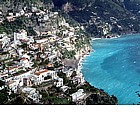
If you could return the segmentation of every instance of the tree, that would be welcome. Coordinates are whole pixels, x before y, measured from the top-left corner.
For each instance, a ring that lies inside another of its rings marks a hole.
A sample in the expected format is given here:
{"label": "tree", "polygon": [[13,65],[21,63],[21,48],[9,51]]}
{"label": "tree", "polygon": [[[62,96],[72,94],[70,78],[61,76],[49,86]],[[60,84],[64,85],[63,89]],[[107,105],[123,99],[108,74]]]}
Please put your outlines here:
{"label": "tree", "polygon": [[71,74],[71,78],[75,77],[77,75],[76,71],[73,71],[72,76]]}
{"label": "tree", "polygon": [[6,85],[5,82],[0,80],[0,90],[1,88],[0,93],[0,104],[5,104],[8,100],[9,92],[8,94],[9,90]]}

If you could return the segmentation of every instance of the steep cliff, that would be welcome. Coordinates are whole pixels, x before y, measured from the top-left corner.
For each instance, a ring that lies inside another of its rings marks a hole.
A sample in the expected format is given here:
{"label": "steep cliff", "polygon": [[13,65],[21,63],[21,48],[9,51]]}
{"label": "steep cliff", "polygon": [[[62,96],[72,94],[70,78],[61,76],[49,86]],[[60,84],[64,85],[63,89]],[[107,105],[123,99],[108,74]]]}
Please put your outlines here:
{"label": "steep cliff", "polygon": [[64,0],[60,2],[60,0],[53,0],[56,7],[60,8],[65,12],[69,14],[73,19],[77,21],[84,26],[89,33],[95,36],[105,36],[109,34],[116,34],[135,33],[140,32],[139,24],[140,26],[139,16],[140,2],[135,0],[76,0],[78,1],[70,0]]}

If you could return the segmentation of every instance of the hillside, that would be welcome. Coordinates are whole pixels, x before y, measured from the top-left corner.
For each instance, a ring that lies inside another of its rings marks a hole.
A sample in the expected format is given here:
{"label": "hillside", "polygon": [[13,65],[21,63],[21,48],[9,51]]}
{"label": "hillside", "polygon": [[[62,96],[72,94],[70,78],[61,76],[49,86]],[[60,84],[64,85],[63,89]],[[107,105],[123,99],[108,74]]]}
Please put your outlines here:
{"label": "hillside", "polygon": [[[89,42],[90,38],[82,25],[72,18],[64,5],[68,5],[67,1],[63,1],[57,5],[56,1],[52,2],[47,0],[46,1],[34,0],[31,1],[27,0],[22,1],[12,0],[2,0],[0,6],[0,33],[1,37],[0,42],[0,61],[1,65],[0,72],[0,80],[2,80],[2,84],[0,87],[0,104],[118,104],[117,98],[113,96],[110,96],[102,90],[96,88],[91,86],[85,81],[80,69],[81,66],[79,62],[86,53],[87,55],[90,51],[90,46]],[[73,5],[76,10],[84,9],[84,3],[81,3],[81,5],[76,5],[77,3],[71,1],[71,5]],[[31,93],[28,91],[34,91]]]}
{"label": "hillside", "polygon": [[140,23],[139,18],[136,14],[132,13],[127,6],[127,10],[125,7],[125,4],[115,0],[114,1],[110,0],[95,0],[94,2],[92,1],[89,5],[85,4],[85,7],[75,9],[68,12],[69,15],[86,27],[86,30],[90,33],[96,36],[104,36],[111,33],[123,34],[124,33],[132,33],[140,32],[140,28],[139,27]]}
{"label": "hillside", "polygon": [[52,9],[56,10],[60,9],[63,12],[68,15],[73,19],[78,22],[85,27],[86,31],[92,35],[93,36],[101,37],[102,36],[106,36],[112,34],[121,34],[132,33],[136,33],[140,32],[140,27],[139,29],[140,21],[139,13],[140,5],[140,1],[138,0],[75,0],[26,0],[20,1],[22,0],[2,0],[1,3],[0,9],[4,10],[5,11],[9,10],[16,11],[20,9],[22,9],[23,6],[27,6],[30,12],[30,9],[31,3],[40,6],[44,7],[49,6],[46,8],[54,8]]}
{"label": "hillside", "polygon": [[140,1],[138,0],[124,0],[124,4],[126,9],[127,9],[133,13],[139,16],[140,16]]}
{"label": "hillside", "polygon": [[87,31],[88,32],[94,36],[105,36],[109,34],[118,34],[135,33],[140,32],[140,28],[139,27],[140,23],[139,18],[139,12],[140,6],[139,4],[140,2],[136,0],[76,0],[78,1],[70,0],[62,0],[64,1],[58,0],[52,0],[54,1],[54,5],[60,8],[65,12],[69,14],[73,19],[84,25]]}

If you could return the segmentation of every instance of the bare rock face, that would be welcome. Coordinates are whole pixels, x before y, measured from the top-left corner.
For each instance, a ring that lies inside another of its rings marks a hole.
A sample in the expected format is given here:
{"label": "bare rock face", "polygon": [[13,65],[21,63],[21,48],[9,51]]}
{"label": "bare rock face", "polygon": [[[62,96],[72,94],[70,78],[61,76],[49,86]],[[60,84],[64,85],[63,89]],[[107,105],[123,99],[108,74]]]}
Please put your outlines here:
{"label": "bare rock face", "polygon": [[67,13],[74,10],[76,8],[70,3],[68,2],[62,6],[62,9]]}

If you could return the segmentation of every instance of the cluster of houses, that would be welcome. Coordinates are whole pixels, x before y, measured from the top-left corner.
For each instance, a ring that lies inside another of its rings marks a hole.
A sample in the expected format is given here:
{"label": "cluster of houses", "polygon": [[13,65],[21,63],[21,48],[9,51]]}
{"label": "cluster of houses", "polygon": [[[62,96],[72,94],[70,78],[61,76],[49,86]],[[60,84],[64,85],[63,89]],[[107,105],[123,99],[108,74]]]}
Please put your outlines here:
{"label": "cluster of houses", "polygon": [[[66,74],[67,77],[70,78],[73,72],[77,71],[75,76],[72,79],[74,83],[83,84],[85,81],[81,72],[77,70],[77,68],[68,67],[64,65],[56,68],[54,65],[56,62],[60,65],[62,58],[62,53],[65,49],[68,51],[75,50],[75,46],[76,42],[80,37],[76,34],[76,30],[80,30],[80,26],[75,28],[70,26],[65,20],[61,18],[60,20],[54,28],[50,30],[45,30],[41,32],[36,31],[37,36],[29,36],[26,30],[22,29],[17,32],[15,32],[11,35],[7,35],[6,33],[0,34],[0,64],[1,62],[0,71],[0,80],[4,80],[9,88],[15,93],[20,92],[27,94],[27,96],[34,100],[35,102],[39,102],[41,96],[35,87],[42,84],[46,86],[50,84],[59,88],[64,92],[70,87],[64,85],[63,78],[59,77],[58,74],[60,71]],[[24,16],[30,18],[34,12],[40,18],[40,22],[44,21],[50,24],[51,20],[56,20],[59,16],[57,12],[49,12],[43,11],[32,6],[32,13],[27,13],[25,8],[18,13],[8,13],[7,20],[12,23],[16,18],[20,16]],[[82,89],[71,95],[73,101],[76,101],[80,99],[84,98],[85,94]],[[79,58],[84,54],[80,54],[79,57]],[[0,25],[2,21],[0,18]],[[48,63],[42,63],[46,61]],[[34,64],[37,63],[37,65]],[[53,23],[52,26],[53,28]]]}

